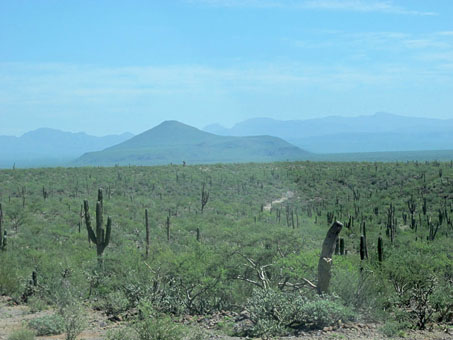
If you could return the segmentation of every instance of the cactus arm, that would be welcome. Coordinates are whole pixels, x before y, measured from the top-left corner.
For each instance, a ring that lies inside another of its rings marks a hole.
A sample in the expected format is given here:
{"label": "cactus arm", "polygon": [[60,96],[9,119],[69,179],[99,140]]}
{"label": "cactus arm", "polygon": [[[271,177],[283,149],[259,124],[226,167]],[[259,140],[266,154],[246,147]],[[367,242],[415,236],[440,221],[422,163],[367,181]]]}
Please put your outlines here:
{"label": "cactus arm", "polygon": [[110,215],[107,220],[106,230],[104,242],[103,241],[104,248],[108,246],[110,239],[111,231],[111,227],[112,221],[110,217]]}
{"label": "cactus arm", "polygon": [[96,236],[91,226],[91,218],[89,212],[89,208],[88,201],[84,199],[84,203],[85,221],[88,234],[91,240],[94,244],[97,244],[97,241]]}
{"label": "cactus arm", "polygon": [[[102,211],[102,202],[100,201],[99,200],[96,204],[96,235],[99,237],[101,234],[103,220]],[[103,242],[103,237],[101,237],[99,241],[102,242]]]}

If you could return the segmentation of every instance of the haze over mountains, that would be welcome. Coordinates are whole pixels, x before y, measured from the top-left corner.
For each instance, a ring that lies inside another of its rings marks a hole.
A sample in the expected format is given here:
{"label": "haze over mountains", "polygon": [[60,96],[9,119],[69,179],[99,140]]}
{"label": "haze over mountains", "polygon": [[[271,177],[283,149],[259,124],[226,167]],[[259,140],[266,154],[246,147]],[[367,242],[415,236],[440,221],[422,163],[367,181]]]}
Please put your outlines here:
{"label": "haze over mountains", "polygon": [[229,129],[225,128],[218,124],[213,124],[204,128],[205,131],[221,135],[240,136],[261,135],[265,134],[279,137],[310,152],[319,153],[381,152],[390,151],[448,150],[453,149],[453,119],[448,120],[408,117],[385,113],[377,113],[370,116],[348,117],[340,117],[334,116],[314,119],[283,121],[266,118],[258,118],[246,120],[235,125]]}
{"label": "haze over mountains", "polygon": [[226,162],[267,162],[291,160],[364,161],[453,160],[453,120],[447,120],[406,117],[384,113],[378,113],[372,116],[350,117],[330,117],[306,120],[281,121],[268,118],[257,118],[243,121],[228,129],[216,124],[208,126],[203,131],[176,121],[167,121],[136,136],[129,133],[99,137],[44,128],[29,132],[20,137],[0,136],[0,167],[10,167],[14,164],[18,167],[134,164],[139,165],[151,165],[187,162],[188,164]]}
{"label": "haze over mountains", "polygon": [[111,135],[100,137],[92,136],[82,132],[76,133],[68,132],[47,128],[41,128],[36,130],[28,132],[19,137],[11,136],[0,136],[0,167],[11,167],[15,162],[17,166],[23,167],[39,165],[40,166],[47,166],[60,165],[72,160],[89,151],[97,151],[122,142],[132,137],[134,135],[128,132],[118,135]]}
{"label": "haze over mountains", "polygon": [[309,153],[279,138],[270,136],[236,137],[220,136],[206,132],[176,121],[165,121],[159,125],[136,136],[124,142],[106,149],[102,151],[87,153],[75,161],[74,165],[125,165],[129,164],[142,165],[157,165],[173,163],[180,164],[184,161],[190,164],[227,162],[267,162],[291,160],[303,160],[309,157]]}

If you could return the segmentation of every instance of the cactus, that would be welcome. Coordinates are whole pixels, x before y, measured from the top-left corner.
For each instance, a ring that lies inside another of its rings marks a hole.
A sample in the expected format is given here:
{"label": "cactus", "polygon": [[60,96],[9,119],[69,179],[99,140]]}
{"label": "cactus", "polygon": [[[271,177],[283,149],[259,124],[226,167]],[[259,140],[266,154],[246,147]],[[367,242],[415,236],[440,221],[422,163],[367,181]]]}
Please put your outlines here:
{"label": "cactus", "polygon": [[435,224],[431,222],[431,218],[429,217],[427,217],[427,223],[429,231],[429,234],[427,238],[430,241],[434,241],[435,238],[440,226],[440,225],[438,222],[435,227],[434,225]]}
{"label": "cactus", "polygon": [[327,219],[327,223],[329,224],[333,223],[334,215],[334,213],[332,212],[327,212],[327,216],[326,214]]}
{"label": "cactus", "polygon": [[392,245],[393,243],[396,231],[395,209],[392,203],[390,206],[387,211],[387,224],[386,235],[390,238]]}
{"label": "cactus", "polygon": [[149,224],[148,213],[148,209],[145,209],[145,223],[146,239],[145,237],[146,243],[146,252],[145,256],[147,259],[149,255],[150,241],[150,235]]}
{"label": "cactus", "polygon": [[366,226],[365,221],[363,221],[362,224],[362,234],[364,238],[364,248],[365,258],[368,259],[368,255],[367,244],[366,239],[367,241]]}
{"label": "cactus", "polygon": [[32,272],[32,277],[31,284],[35,287],[37,287],[38,283],[37,276],[37,272],[35,271]]}
{"label": "cactus", "polygon": [[378,241],[378,261],[381,262],[383,261],[383,240],[381,236],[379,236]]}
{"label": "cactus", "polygon": [[412,196],[411,196],[410,200],[407,202],[409,211],[411,215],[411,226],[410,224],[411,229],[414,229],[415,227],[415,221],[414,214],[416,210],[416,203]]}
{"label": "cactus", "polygon": [[0,204],[0,250],[4,250],[6,249],[7,241],[7,234],[6,229],[4,232],[2,228],[3,216],[3,212],[1,202]]}
{"label": "cactus", "polygon": [[205,189],[205,183],[203,183],[201,194],[201,213],[203,213],[204,208],[208,201],[209,197],[209,191],[208,193]]}
{"label": "cactus", "polygon": [[103,224],[103,210],[102,193],[102,189],[98,189],[98,200],[96,204],[96,231],[93,230],[91,224],[91,218],[89,212],[89,205],[87,200],[84,200],[84,211],[85,221],[89,238],[96,246],[97,253],[98,259],[98,264],[103,265],[102,256],[105,249],[108,245],[110,240],[111,230],[111,226],[112,222],[109,216],[107,220],[106,228],[104,231]]}
{"label": "cactus", "polygon": [[365,258],[365,237],[362,235],[360,238],[360,259],[363,261]]}
{"label": "cactus", "polygon": [[167,216],[166,222],[166,226],[167,240],[169,243],[170,239],[170,216]]}
{"label": "cactus", "polygon": [[351,215],[349,215],[349,219],[347,223],[346,221],[345,227],[346,225],[346,228],[351,229],[353,226],[353,216]]}

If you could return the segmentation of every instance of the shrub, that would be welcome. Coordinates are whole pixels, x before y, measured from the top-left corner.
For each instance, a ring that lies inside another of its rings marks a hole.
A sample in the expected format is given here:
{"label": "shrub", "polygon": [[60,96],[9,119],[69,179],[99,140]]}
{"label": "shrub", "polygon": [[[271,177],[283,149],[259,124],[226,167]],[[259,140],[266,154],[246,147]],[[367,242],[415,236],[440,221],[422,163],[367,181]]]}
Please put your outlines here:
{"label": "shrub", "polygon": [[35,335],[33,331],[23,328],[12,332],[8,337],[8,340],[33,340],[35,339]]}
{"label": "shrub", "polygon": [[132,329],[129,327],[125,328],[117,329],[107,331],[106,340],[138,340],[137,336],[138,336],[134,329]]}
{"label": "shrub", "polygon": [[86,323],[85,311],[84,310],[80,303],[74,302],[60,309],[60,313],[64,321],[64,328],[66,335],[65,340],[75,340],[78,335],[85,329]]}
{"label": "shrub", "polygon": [[126,311],[130,306],[129,301],[125,294],[121,291],[116,291],[108,294],[102,302],[97,306],[102,309],[108,314],[114,316]]}
{"label": "shrub", "polygon": [[393,321],[388,321],[379,329],[381,333],[390,338],[398,336],[399,337],[404,337],[405,335],[404,330],[408,328],[410,325],[406,323],[401,323]]}
{"label": "shrub", "polygon": [[18,265],[17,264],[9,253],[3,253],[0,260],[2,264],[0,267],[0,295],[16,295],[19,291],[21,286],[20,279],[18,275],[17,270]]}
{"label": "shrub", "polygon": [[318,297],[318,296],[311,300],[300,306],[300,309],[296,313],[296,321],[301,323],[302,328],[309,329],[318,329],[335,324],[340,320],[344,321],[353,319],[354,315],[350,309],[344,306],[336,299],[324,297]]}
{"label": "shrub", "polygon": [[33,319],[28,322],[28,327],[36,331],[36,335],[41,336],[50,335],[54,335],[63,333],[65,329],[64,325],[65,323],[62,317],[56,314],[46,315],[42,317]]}
{"label": "shrub", "polygon": [[183,332],[181,326],[173,322],[169,316],[155,313],[151,306],[148,302],[142,302],[139,306],[139,310],[142,318],[134,324],[134,328],[138,336],[138,340],[178,340],[183,338]]}
{"label": "shrub", "polygon": [[272,336],[289,334],[297,330],[319,329],[336,323],[340,320],[345,321],[354,319],[354,315],[351,310],[340,303],[339,299],[327,296],[320,297],[315,295],[308,298],[296,293],[289,293],[271,290],[255,290],[252,296],[248,301],[246,309],[250,312],[250,318],[253,324],[250,328],[243,330],[245,334],[256,336]]}
{"label": "shrub", "polygon": [[30,309],[30,312],[33,313],[39,312],[44,310],[47,309],[48,305],[47,304],[44,300],[39,297],[35,296],[32,296],[28,298],[27,305]]}

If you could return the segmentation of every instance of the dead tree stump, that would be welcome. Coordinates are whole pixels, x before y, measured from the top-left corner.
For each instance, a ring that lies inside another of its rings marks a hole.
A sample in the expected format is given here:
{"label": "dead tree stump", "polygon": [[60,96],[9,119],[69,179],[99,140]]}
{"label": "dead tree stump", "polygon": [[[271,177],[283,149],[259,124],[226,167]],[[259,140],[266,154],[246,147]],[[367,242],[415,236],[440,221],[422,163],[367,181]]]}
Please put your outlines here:
{"label": "dead tree stump", "polygon": [[336,220],[332,225],[328,231],[323,243],[320,258],[318,264],[318,281],[317,288],[318,294],[322,294],[327,293],[331,277],[332,256],[334,252],[335,248],[336,241],[341,230],[344,225]]}

